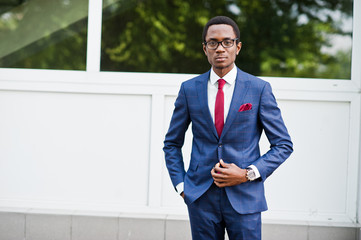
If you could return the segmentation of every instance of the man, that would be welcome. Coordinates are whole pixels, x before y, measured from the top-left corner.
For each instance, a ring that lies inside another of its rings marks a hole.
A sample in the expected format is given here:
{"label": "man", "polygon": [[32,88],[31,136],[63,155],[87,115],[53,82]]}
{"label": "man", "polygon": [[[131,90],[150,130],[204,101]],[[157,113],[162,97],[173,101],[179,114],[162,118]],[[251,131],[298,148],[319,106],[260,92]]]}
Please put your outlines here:
{"label": "man", "polygon": [[[164,142],[164,148],[166,163],[172,182],[178,192],[184,199],[188,209],[193,239],[198,240],[224,239],[226,229],[230,240],[248,239],[253,240],[261,239],[261,212],[267,210],[267,206],[264,193],[264,182],[273,172],[277,167],[287,159],[293,150],[292,142],[282,119],[281,114],[271,90],[270,84],[237,68],[234,62],[241,49],[240,34],[238,27],[232,19],[221,15],[210,20],[205,26],[203,32],[203,49],[212,67],[208,72],[182,83],[176,102],[169,129]],[[189,170],[185,171],[181,149],[183,145],[185,133],[190,123],[192,123],[193,142]],[[260,157],[259,144],[260,137],[263,129],[271,145],[270,150]]]}

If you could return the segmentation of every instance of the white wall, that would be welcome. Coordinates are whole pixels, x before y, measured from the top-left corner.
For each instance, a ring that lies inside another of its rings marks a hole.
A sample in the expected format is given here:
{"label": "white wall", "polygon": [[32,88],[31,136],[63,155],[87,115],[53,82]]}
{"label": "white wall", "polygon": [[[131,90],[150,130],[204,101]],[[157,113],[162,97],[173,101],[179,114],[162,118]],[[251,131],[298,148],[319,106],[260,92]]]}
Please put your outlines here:
{"label": "white wall", "polygon": [[[0,107],[1,111],[0,126],[0,186],[2,198],[17,200],[52,201],[60,201],[80,203],[87,202],[120,202],[124,204],[147,205],[147,188],[148,182],[151,97],[146,95],[100,95],[33,92],[0,91]],[[136,168],[140,178],[136,178],[132,170]]]}
{"label": "white wall", "polygon": [[[147,213],[187,214],[184,203],[172,187],[164,163],[162,148],[164,135],[167,130],[180,82],[193,76],[169,74],[91,73],[85,72],[1,69],[0,98],[0,207],[9,207],[80,211],[105,211]],[[311,80],[317,87],[327,90],[301,91],[297,88],[305,79],[287,79],[292,83],[293,89],[288,86],[278,87],[284,79],[265,78],[272,83],[287,126],[294,142],[295,152],[266,182],[266,190],[270,210],[264,214],[264,220],[271,221],[321,222],[325,224],[356,224],[360,133],[360,95],[351,81]],[[185,160],[189,162],[191,135],[188,131],[184,152]],[[262,138],[262,152],[268,149],[268,141]]]}
{"label": "white wall", "polygon": [[[162,150],[164,135],[167,130],[179,84],[193,75],[178,74],[112,73],[99,71],[101,6],[91,0],[89,7],[89,32],[87,72],[42,70],[0,69],[0,210],[9,208],[84,211],[104,211],[138,213],[161,213],[186,215],[186,209],[180,197],[175,193],[165,168]],[[360,220],[360,190],[359,177],[360,173],[361,47],[361,1],[355,1],[354,18],[352,80],[264,78],[272,84],[287,126],[294,142],[295,152],[266,182],[266,191],[270,210],[264,214],[265,221],[282,221],[313,224],[353,225]],[[191,135],[189,132],[184,152],[186,161],[190,153]],[[268,147],[267,141],[262,139],[262,150],[266,151]]]}

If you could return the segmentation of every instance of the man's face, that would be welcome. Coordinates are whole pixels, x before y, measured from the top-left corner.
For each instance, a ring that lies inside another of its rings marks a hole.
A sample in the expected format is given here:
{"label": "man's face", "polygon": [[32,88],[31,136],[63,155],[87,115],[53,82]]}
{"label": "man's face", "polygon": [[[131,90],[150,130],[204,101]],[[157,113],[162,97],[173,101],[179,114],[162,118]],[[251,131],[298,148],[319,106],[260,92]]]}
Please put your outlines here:
{"label": "man's face", "polygon": [[[203,47],[204,52],[207,57],[209,62],[212,66],[215,72],[221,77],[222,77],[227,73],[233,68],[233,64],[241,48],[241,41],[237,45],[235,41],[233,46],[229,48],[224,48],[220,43],[217,48],[213,50],[209,49],[205,44]],[[206,42],[212,41],[222,41],[228,39],[232,39],[237,38],[233,30],[232,26],[224,24],[218,24],[216,25],[211,25],[208,29],[206,36]]]}

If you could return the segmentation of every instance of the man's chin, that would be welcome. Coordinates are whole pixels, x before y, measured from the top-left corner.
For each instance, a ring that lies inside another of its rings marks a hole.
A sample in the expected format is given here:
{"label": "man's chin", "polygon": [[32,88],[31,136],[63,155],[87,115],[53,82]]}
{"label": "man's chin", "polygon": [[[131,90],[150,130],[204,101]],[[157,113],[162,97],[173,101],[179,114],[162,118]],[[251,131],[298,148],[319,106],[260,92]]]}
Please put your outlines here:
{"label": "man's chin", "polygon": [[220,64],[214,65],[214,68],[217,69],[222,70],[223,69],[230,68],[228,67],[232,66],[233,62],[232,64]]}

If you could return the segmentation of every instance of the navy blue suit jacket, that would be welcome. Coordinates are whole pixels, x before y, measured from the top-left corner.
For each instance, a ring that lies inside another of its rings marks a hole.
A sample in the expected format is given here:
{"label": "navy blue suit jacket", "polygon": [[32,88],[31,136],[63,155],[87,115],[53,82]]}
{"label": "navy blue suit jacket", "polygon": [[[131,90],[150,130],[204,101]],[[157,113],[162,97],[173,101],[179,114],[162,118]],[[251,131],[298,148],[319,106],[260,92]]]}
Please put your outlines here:
{"label": "navy blue suit jacket", "polygon": [[[261,177],[255,181],[243,183],[235,186],[225,188],[228,197],[234,209],[241,214],[255,213],[267,210],[267,206],[264,193],[264,182],[273,171],[289,157],[293,150],[293,146],[269,83],[256,77],[244,72],[237,68],[237,75],[234,92],[229,111],[221,136],[218,137],[208,106],[207,91],[207,83],[209,79],[210,71],[182,83],[176,102],[169,129],[165,137],[164,148],[166,163],[170,177],[174,186],[184,181],[185,202],[189,204],[196,200],[210,187],[213,182],[211,171],[215,164],[222,158],[227,163],[233,163],[243,169],[253,164],[259,170]],[[192,122],[193,143],[189,169],[185,171],[181,149],[183,145],[185,133]],[[260,156],[259,141],[263,130],[270,143],[270,151]],[[252,106],[251,110],[239,111],[240,106],[249,102]]]}

